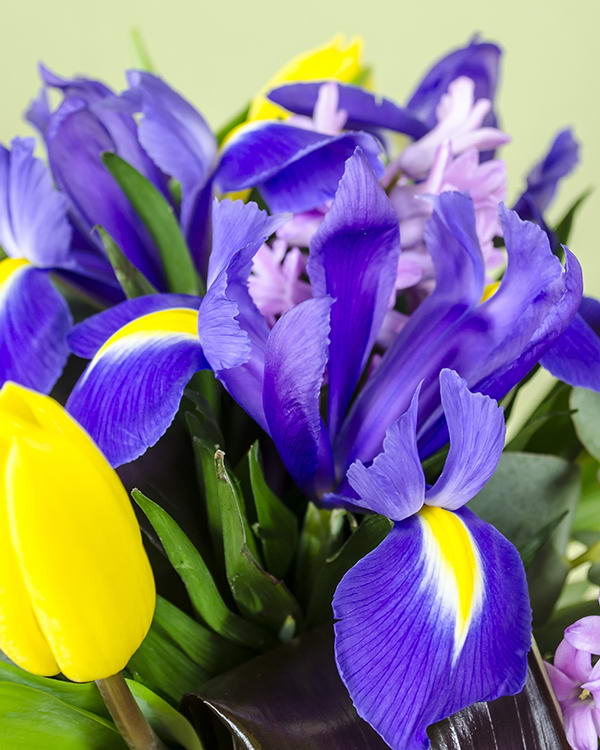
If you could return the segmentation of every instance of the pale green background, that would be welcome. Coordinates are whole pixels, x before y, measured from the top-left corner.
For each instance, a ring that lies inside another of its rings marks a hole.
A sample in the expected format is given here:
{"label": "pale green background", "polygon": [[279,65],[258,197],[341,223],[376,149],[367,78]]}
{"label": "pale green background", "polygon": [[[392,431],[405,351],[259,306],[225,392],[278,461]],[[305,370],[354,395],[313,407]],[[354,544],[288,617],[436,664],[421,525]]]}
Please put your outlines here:
{"label": "pale green background", "polygon": [[[503,152],[509,168],[511,198],[519,191],[526,169],[542,153],[558,128],[572,124],[583,144],[583,163],[573,178],[566,182],[550,216],[555,217],[586,187],[597,185],[600,168],[600,107],[598,103],[600,63],[600,0],[522,0],[422,2],[367,0],[328,0],[232,2],[180,0],[123,0],[31,2],[4,0],[2,10],[0,140],[29,132],[20,114],[37,88],[36,61],[42,60],[62,74],[85,73],[119,87],[123,84],[122,71],[136,63],[128,31],[135,25],[141,28],[159,72],[197,105],[216,127],[241,106],[273,72],[292,55],[326,41],[335,32],[363,35],[367,58],[375,67],[378,90],[402,101],[429,63],[448,49],[466,41],[475,30],[500,43],[505,51],[499,106],[505,128],[514,140]],[[570,245],[584,264],[587,291],[600,295],[600,266],[595,222],[600,211],[600,191],[596,192],[582,210]]]}

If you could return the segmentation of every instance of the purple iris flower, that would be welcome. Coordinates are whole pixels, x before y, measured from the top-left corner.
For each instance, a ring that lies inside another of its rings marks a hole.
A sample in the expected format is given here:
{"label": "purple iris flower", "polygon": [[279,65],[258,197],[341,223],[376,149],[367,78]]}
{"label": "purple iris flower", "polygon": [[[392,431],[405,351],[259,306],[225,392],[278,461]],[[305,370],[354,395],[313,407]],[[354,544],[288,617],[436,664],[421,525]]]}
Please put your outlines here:
{"label": "purple iris flower", "polygon": [[51,281],[50,271],[66,271],[70,273],[79,271],[76,258],[71,255],[71,228],[67,220],[65,199],[53,187],[50,176],[43,163],[33,155],[34,139],[14,139],[9,150],[0,145],[0,245],[6,257],[0,261],[0,382],[12,380],[45,393],[49,392],[62,372],[68,355],[67,334],[71,324],[71,316],[66,303]]}
{"label": "purple iris flower", "polygon": [[600,733],[600,663],[592,664],[592,656],[600,656],[600,616],[589,616],[579,620],[565,630],[564,639],[556,650],[553,663],[546,666],[554,691],[562,709],[567,737],[574,750],[597,750]]}
{"label": "purple iris flower", "polygon": [[394,750],[420,750],[429,746],[426,727],[476,701],[485,701],[521,691],[525,680],[531,636],[531,614],[524,571],[517,551],[499,532],[463,507],[486,483],[494,471],[503,449],[505,429],[502,410],[489,397],[469,392],[464,381],[452,370],[442,370],[439,377],[441,400],[450,436],[450,448],[442,474],[432,487],[427,488],[417,445],[419,385],[406,412],[387,429],[382,451],[368,468],[359,460],[348,469],[348,480],[357,497],[355,504],[366,511],[384,514],[395,523],[384,541],[346,573],[335,593],[333,604],[335,619],[335,652],[338,669],[359,714],[374,727]]}
{"label": "purple iris flower", "polygon": [[[472,389],[501,399],[534,365],[570,323],[581,301],[581,275],[578,263],[568,251],[565,268],[553,254],[543,231],[503,208],[501,215],[509,258],[507,271],[495,296],[483,302],[485,268],[476,232],[472,201],[464,194],[447,192],[435,199],[433,214],[426,228],[426,243],[435,265],[437,282],[433,293],[417,308],[374,369],[371,361],[394,287],[400,249],[398,218],[367,159],[359,150],[349,160],[331,207],[311,243],[307,268],[313,295],[281,316],[271,328],[248,294],[248,280],[253,256],[283,217],[271,219],[251,204],[222,202],[215,205],[213,243],[207,293],[200,308],[195,344],[230,394],[272,437],[291,475],[299,485],[327,502],[339,501],[327,493],[342,492],[351,499],[353,493],[344,482],[347,468],[357,458],[369,462],[379,453],[387,428],[406,411],[418,382],[422,382],[419,416],[419,439],[422,456],[428,455],[447,440],[437,376],[442,368],[456,369]],[[110,375],[107,340],[125,323],[120,310],[129,310],[129,322],[141,313],[131,302],[81,324],[72,336],[74,350],[82,356],[104,356],[108,369],[100,387],[91,373],[102,373],[94,364],[73,392],[70,408],[115,463],[126,460],[112,444],[108,426],[134,419],[151,423],[155,440],[175,414],[182,382],[148,356],[145,367],[132,369],[127,387],[123,376],[123,397],[123,415],[116,415],[120,401],[116,377]],[[161,384],[159,391],[170,415],[161,419],[144,405],[144,373]],[[83,349],[76,343],[85,331],[99,325],[93,345]],[[148,438],[142,430],[136,438],[138,454],[149,446]],[[320,393],[327,378],[326,415],[321,414]],[[228,271],[222,258],[230,258]]]}
{"label": "purple iris flower", "polygon": [[[116,241],[130,261],[159,289],[165,288],[158,252],[148,232],[115,181],[103,165],[101,156],[105,152],[115,152],[142,174],[172,203],[169,191],[169,177],[177,180],[182,186],[182,206],[172,206],[179,212],[182,228],[197,264],[201,267],[206,247],[211,189],[211,177],[216,156],[216,142],[204,119],[190,104],[159,78],[147,73],[133,71],[128,74],[129,89],[119,97],[101,82],[83,78],[64,79],[41,67],[44,89],[28,110],[27,117],[42,133],[47,147],[50,166],[58,186],[68,198],[71,217],[81,233],[93,247],[100,249],[91,230],[97,225],[103,226]],[[46,88],[58,89],[64,96],[55,112],[50,111]],[[133,117],[140,114],[139,125]]]}

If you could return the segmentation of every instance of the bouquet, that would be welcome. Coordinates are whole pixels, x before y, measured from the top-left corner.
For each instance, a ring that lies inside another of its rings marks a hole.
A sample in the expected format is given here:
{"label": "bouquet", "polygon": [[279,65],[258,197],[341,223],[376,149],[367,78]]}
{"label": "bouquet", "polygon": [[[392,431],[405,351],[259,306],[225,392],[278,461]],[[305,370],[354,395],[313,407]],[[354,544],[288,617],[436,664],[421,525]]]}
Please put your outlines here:
{"label": "bouquet", "polygon": [[[145,62],[119,94],[94,78],[63,78],[42,65],[42,90],[26,111],[47,157],[37,157],[34,138],[16,138],[0,151],[0,445],[2,490],[0,508],[0,733],[4,748],[354,749],[497,748],[597,748],[600,725],[600,613],[597,596],[600,579],[600,303],[583,295],[582,269],[566,243],[584,193],[555,226],[545,216],[561,182],[578,164],[579,144],[570,129],[560,131],[526,176],[523,194],[510,207],[502,148],[510,139],[495,109],[502,50],[477,38],[434,63],[403,103],[381,96],[358,40],[338,39],[292,60],[222,129],[214,133],[197,109]],[[541,367],[555,379],[538,404],[523,399],[522,388]],[[516,403],[526,418],[514,421]]]}

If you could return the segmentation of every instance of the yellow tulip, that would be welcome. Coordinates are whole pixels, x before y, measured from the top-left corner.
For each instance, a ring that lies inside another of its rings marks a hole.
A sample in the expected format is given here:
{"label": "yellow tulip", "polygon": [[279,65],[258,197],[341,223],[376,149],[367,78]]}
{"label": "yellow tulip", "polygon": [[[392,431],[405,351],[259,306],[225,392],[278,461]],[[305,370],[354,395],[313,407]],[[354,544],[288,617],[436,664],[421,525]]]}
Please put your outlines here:
{"label": "yellow tulip", "polygon": [[140,530],[126,491],[98,447],[78,423],[55,400],[8,381],[0,391],[0,649],[19,666],[37,675],[53,675],[61,672],[72,681],[81,682],[104,679],[122,670],[147,634],[155,605],[155,589],[151,568],[142,544]]}

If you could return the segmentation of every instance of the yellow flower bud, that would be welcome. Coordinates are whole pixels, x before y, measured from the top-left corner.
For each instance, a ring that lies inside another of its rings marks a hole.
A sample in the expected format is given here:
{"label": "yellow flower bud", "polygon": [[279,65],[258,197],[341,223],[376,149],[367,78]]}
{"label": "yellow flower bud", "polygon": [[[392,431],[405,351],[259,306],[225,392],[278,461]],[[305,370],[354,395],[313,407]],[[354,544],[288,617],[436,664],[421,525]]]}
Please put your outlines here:
{"label": "yellow flower bud", "polygon": [[37,675],[53,675],[61,672],[72,681],[83,682],[105,678],[120,671],[140,645],[150,626],[155,604],[154,580],[131,504],[121,482],[95,443],[77,422],[54,400],[8,381],[0,391],[0,648],[14,663]]}

